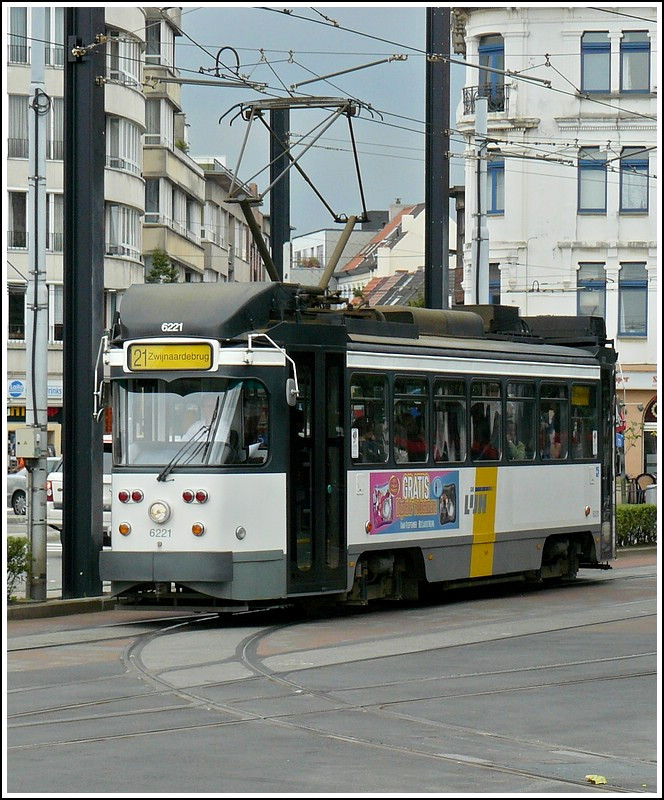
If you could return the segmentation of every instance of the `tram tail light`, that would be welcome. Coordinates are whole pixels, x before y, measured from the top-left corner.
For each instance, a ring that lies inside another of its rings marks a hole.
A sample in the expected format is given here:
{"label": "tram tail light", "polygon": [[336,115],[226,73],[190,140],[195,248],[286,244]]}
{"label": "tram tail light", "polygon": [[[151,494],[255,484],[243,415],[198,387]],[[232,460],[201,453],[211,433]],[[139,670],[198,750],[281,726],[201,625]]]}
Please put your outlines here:
{"label": "tram tail light", "polygon": [[144,494],[142,490],[136,489],[130,491],[122,489],[118,493],[118,499],[123,503],[127,503],[131,502],[138,503],[142,502],[144,498]]}
{"label": "tram tail light", "polygon": [[46,482],[46,498],[47,502],[53,502],[54,498],[53,497],[53,492],[52,481],[48,480]]}
{"label": "tram tail light", "polygon": [[200,489],[195,491],[190,489],[186,489],[182,493],[183,500],[187,503],[192,503],[195,501],[198,503],[205,503],[209,498],[208,491]]}

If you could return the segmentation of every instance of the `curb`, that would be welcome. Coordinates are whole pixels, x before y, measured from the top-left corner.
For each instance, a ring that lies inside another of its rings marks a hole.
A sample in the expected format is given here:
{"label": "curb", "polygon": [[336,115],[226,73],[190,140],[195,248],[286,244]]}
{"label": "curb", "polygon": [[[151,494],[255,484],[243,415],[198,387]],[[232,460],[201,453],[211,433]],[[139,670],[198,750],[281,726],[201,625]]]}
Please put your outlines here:
{"label": "curb", "polygon": [[19,620],[51,617],[111,610],[115,609],[117,600],[109,595],[86,598],[76,598],[61,600],[60,599],[42,602],[23,601],[6,607],[6,620]]}

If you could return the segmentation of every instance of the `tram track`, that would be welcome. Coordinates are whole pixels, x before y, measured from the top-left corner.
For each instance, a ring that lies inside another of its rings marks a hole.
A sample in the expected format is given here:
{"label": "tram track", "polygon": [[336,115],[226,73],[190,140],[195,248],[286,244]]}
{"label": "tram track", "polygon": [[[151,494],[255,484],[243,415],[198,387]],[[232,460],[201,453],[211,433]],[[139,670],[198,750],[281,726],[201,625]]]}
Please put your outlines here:
{"label": "tram track", "polygon": [[[468,759],[465,763],[463,754],[438,753],[422,748],[404,745],[398,746],[375,738],[329,730],[312,720],[322,712],[275,713],[267,714],[238,709],[235,705],[211,700],[196,686],[186,687],[172,685],[161,671],[148,669],[141,660],[143,650],[161,638],[192,630],[197,625],[211,625],[216,621],[214,614],[206,617],[168,619],[169,624],[149,633],[141,633],[125,650],[123,660],[128,672],[134,672],[155,688],[151,691],[73,704],[57,704],[39,709],[9,715],[7,721],[11,728],[28,727],[33,729],[53,724],[53,720],[39,720],[42,716],[105,708],[111,705],[154,696],[167,697],[175,695],[186,704],[170,703],[160,708],[130,712],[125,710],[60,717],[57,725],[77,724],[84,720],[100,722],[128,718],[139,714],[153,722],[144,730],[91,737],[63,737],[56,740],[12,746],[9,751],[30,750],[199,731],[255,722],[268,723],[315,736],[430,760],[453,763],[458,767],[518,776],[523,779],[552,782],[563,787],[587,787],[585,780],[565,778],[544,772],[519,769],[512,765]],[[237,649],[237,660],[251,673],[250,677],[226,683],[246,685],[264,678],[281,687],[287,693],[314,697],[331,704],[330,713],[338,712],[372,714],[383,720],[388,718],[426,729],[478,738],[491,738],[513,745],[524,746],[546,753],[564,747],[559,743],[507,736],[469,726],[434,721],[403,712],[398,706],[418,701],[412,697],[384,702],[357,703],[343,700],[344,691],[393,688],[406,684],[411,687],[433,682],[481,678],[485,680],[507,674],[526,674],[542,670],[578,668],[589,664],[607,666],[634,659],[650,658],[656,653],[644,652],[604,659],[571,660],[512,669],[430,676],[425,678],[376,683],[371,685],[337,688],[332,692],[315,689],[303,682],[284,677],[271,670],[258,655],[259,646],[276,632],[302,624],[302,619],[268,627],[247,637]],[[528,683],[479,692],[443,693],[430,694],[418,700],[439,701],[492,694],[498,696],[507,693],[579,684],[579,679]],[[227,718],[218,722],[188,725],[159,725],[158,720],[165,715],[202,707],[209,712],[223,713]],[[645,669],[604,675],[599,680],[631,680],[652,675],[653,671]],[[615,755],[587,750],[578,752],[585,757],[610,761]],[[593,787],[595,791],[626,793],[633,789],[611,785]],[[624,759],[637,766],[652,766],[648,760]],[[632,617],[620,617],[621,621],[643,619],[644,615],[637,614]],[[598,681],[597,675],[587,680]]]}

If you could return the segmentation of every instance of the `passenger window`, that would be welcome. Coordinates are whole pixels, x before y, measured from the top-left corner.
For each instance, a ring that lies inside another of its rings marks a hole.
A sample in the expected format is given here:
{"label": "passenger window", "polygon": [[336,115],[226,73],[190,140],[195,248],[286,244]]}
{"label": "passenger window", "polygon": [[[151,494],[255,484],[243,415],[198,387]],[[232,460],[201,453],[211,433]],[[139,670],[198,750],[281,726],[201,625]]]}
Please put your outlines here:
{"label": "passenger window", "polygon": [[572,458],[577,459],[583,459],[597,457],[598,453],[598,437],[599,423],[597,405],[597,389],[595,385],[573,384],[571,394],[571,412]]}
{"label": "passenger window", "polygon": [[501,459],[502,444],[501,385],[497,382],[491,381],[473,381],[471,385],[471,461],[495,461]]}
{"label": "passenger window", "polygon": [[464,380],[440,379],[434,383],[433,414],[433,458],[436,463],[465,461],[467,449],[466,438],[466,408],[465,385]]}
{"label": "passenger window", "polygon": [[379,375],[354,373],[351,378],[350,391],[351,427],[351,458],[354,463],[364,463],[378,464],[386,462],[388,453],[386,423],[386,377]]}
{"label": "passenger window", "polygon": [[540,427],[539,440],[540,457],[545,460],[554,459],[563,459],[567,457],[568,444],[569,414],[568,386],[560,384],[542,383],[540,390]]}
{"label": "passenger window", "polygon": [[403,377],[395,379],[394,390],[394,420],[393,439],[394,457],[397,463],[422,463],[427,461],[428,455],[428,389],[426,379],[417,377]]}
{"label": "passenger window", "polygon": [[526,461],[534,459],[536,451],[536,408],[535,387],[534,383],[526,382],[512,382],[507,384],[506,416],[505,425],[505,451],[507,459],[511,461]]}

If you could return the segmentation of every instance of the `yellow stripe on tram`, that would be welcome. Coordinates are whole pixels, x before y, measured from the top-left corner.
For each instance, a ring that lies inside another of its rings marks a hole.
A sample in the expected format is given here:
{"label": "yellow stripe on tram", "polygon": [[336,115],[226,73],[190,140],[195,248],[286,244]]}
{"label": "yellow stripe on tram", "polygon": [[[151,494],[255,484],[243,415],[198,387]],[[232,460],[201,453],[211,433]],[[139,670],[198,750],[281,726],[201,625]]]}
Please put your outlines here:
{"label": "yellow stripe on tram", "polygon": [[470,577],[488,576],[493,574],[493,560],[494,556],[496,505],[498,466],[476,468],[476,476],[473,494],[473,539],[470,569]]}

